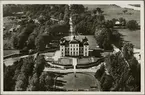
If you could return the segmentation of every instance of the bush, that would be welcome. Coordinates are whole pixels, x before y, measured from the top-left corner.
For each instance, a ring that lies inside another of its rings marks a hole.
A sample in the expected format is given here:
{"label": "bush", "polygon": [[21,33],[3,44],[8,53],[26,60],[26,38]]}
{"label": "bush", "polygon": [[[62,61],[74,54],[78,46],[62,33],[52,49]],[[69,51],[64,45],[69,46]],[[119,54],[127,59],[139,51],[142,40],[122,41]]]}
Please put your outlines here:
{"label": "bush", "polygon": [[129,30],[136,30],[140,27],[139,26],[136,20],[130,20],[129,22],[128,20],[127,27]]}

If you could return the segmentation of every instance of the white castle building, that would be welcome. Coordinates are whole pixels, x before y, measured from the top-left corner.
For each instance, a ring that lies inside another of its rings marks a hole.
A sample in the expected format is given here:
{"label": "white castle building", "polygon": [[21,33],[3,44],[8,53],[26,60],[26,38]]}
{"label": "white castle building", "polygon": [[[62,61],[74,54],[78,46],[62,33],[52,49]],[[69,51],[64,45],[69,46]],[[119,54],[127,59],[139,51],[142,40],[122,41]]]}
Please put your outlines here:
{"label": "white castle building", "polygon": [[76,38],[74,34],[76,34],[72,32],[74,32],[73,29],[72,16],[70,15],[69,23],[70,25],[70,32],[71,36],[70,34],[70,40],[65,40],[67,39],[63,38],[60,40],[60,46],[61,56],[89,56],[89,47],[88,40],[85,36],[84,39],[81,40],[83,41],[81,41],[77,39]]}
{"label": "white castle building", "polygon": [[82,41],[79,40],[75,38],[75,35],[72,40],[67,40],[64,38],[63,37],[60,41],[60,46],[61,56],[89,56],[89,47],[88,40],[85,36],[84,40],[83,38]]}

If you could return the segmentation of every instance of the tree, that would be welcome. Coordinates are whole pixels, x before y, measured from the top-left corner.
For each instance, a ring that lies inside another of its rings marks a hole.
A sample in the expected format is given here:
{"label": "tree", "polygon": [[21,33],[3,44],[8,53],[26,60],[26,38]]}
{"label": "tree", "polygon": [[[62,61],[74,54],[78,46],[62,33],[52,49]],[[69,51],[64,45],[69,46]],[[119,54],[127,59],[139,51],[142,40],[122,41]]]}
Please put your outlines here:
{"label": "tree", "polygon": [[72,4],[70,8],[72,14],[80,14],[84,12],[85,10],[84,6],[80,4]]}
{"label": "tree", "polygon": [[114,24],[113,25],[113,21],[109,20],[107,20],[105,24],[106,27],[109,28],[113,28]]}
{"label": "tree", "polygon": [[40,87],[41,91],[50,91],[52,87],[54,82],[53,83],[53,79],[51,75],[47,72],[42,72],[41,76],[39,78]]}
{"label": "tree", "polygon": [[15,91],[25,91],[27,86],[27,79],[24,73],[20,73],[18,77],[17,78],[17,79],[15,87]]}
{"label": "tree", "polygon": [[33,58],[34,60],[33,56],[29,56],[28,58],[23,59],[23,64],[21,68],[21,72],[25,73],[27,76],[32,75],[33,70],[34,66],[34,62]]}
{"label": "tree", "polygon": [[[119,53],[109,55],[105,57],[105,71],[106,69],[109,73],[109,76],[105,74],[103,75],[101,79],[101,83],[103,90],[108,91],[108,90],[111,91],[109,90],[114,91],[137,91],[136,87],[140,88],[138,87],[140,86],[136,84],[139,84],[139,81],[138,83],[133,75],[133,72],[131,72],[127,64],[123,59],[124,59],[121,53],[122,52],[117,52]],[[135,68],[134,69],[135,71],[138,66],[135,67],[134,65]],[[112,82],[113,80],[113,84],[112,86]],[[139,72],[138,74],[140,75]],[[110,78],[112,77],[113,79]],[[136,77],[137,79],[137,76]]]}
{"label": "tree", "polygon": [[46,83],[45,80],[47,73],[46,72],[42,72],[42,73],[39,78],[40,90],[42,91],[46,91],[46,85],[45,87]]}
{"label": "tree", "polygon": [[59,20],[62,20],[64,15],[65,14],[61,13],[59,15]]}
{"label": "tree", "polygon": [[12,38],[13,48],[16,48],[17,50],[18,46],[18,40],[17,35],[13,35]]}
{"label": "tree", "polygon": [[138,24],[136,20],[131,20],[127,22],[127,25],[126,25],[129,30],[137,30],[139,25]]}
{"label": "tree", "polygon": [[124,27],[126,24],[126,20],[125,19],[121,17],[120,19],[119,17],[119,21]]}
{"label": "tree", "polygon": [[103,91],[110,91],[110,89],[113,85],[114,80],[112,76],[110,75],[106,75],[108,74],[104,73],[101,80],[101,86]]}
{"label": "tree", "polygon": [[102,8],[97,7],[97,8],[93,10],[93,13],[99,15],[103,13],[104,12],[100,9]]}
{"label": "tree", "polygon": [[29,77],[29,84],[27,88],[27,91],[39,91],[39,78],[37,73],[34,73],[32,77]]}
{"label": "tree", "polygon": [[30,35],[28,39],[27,45],[29,49],[34,49],[35,47],[35,41],[36,35]]}
{"label": "tree", "polygon": [[12,88],[14,84],[13,82],[14,82],[12,78],[13,76],[13,71],[11,67],[9,66],[5,68],[4,77],[4,91],[12,91],[14,89]]}
{"label": "tree", "polygon": [[45,37],[41,35],[37,37],[35,43],[37,51],[41,51],[45,50],[46,44],[44,38]]}
{"label": "tree", "polygon": [[103,75],[105,71],[104,65],[101,65],[99,69],[96,71],[95,76],[99,81]]}
{"label": "tree", "polygon": [[36,27],[35,26],[33,23],[29,23],[28,25],[27,23],[27,26],[23,28],[21,32],[20,31],[20,35],[19,33],[17,37],[17,42],[18,42],[16,46],[17,46],[18,49],[23,49],[23,47],[27,46],[26,40],[27,42],[29,35],[34,31],[32,30]]}
{"label": "tree", "polygon": [[36,61],[35,65],[36,64],[35,68],[35,72],[36,72],[38,76],[40,76],[45,66],[46,62],[43,55],[39,56],[38,56],[36,60]]}
{"label": "tree", "polygon": [[132,58],[133,54],[133,50],[134,46],[132,43],[125,43],[123,46],[122,50],[124,58],[127,60],[131,58]]}
{"label": "tree", "polygon": [[124,15],[127,11],[126,8],[125,10],[123,10]]}
{"label": "tree", "polygon": [[92,16],[87,16],[81,15],[83,16],[78,15],[79,20],[77,21],[76,19],[75,22],[77,24],[74,24],[75,26],[74,30],[75,28],[75,32],[85,34],[85,35],[88,34],[94,34],[95,32],[96,27],[100,25],[100,23],[102,23],[104,19],[104,16],[102,15],[103,16],[99,15],[101,16],[96,15]]}
{"label": "tree", "polygon": [[98,44],[100,48],[102,48],[106,50],[112,49],[111,43],[112,45],[111,38],[112,34],[110,33],[112,33],[110,29],[106,28],[100,28],[98,32],[97,30],[95,33],[95,37]]}
{"label": "tree", "polygon": [[46,84],[46,88],[47,90],[51,90],[52,86],[53,88],[54,81],[53,77],[50,75],[48,73],[45,79]]}
{"label": "tree", "polygon": [[111,39],[113,44],[120,49],[121,49],[121,48],[123,45],[124,40],[123,39],[123,35],[116,30],[113,30]]}
{"label": "tree", "polygon": [[130,86],[133,86],[133,84],[136,85],[134,88],[135,91],[140,91],[140,89],[141,83],[140,85],[141,81],[140,83],[141,79],[141,72],[140,65],[137,60],[133,55],[128,61],[129,65],[130,63],[131,72],[132,76],[134,80],[133,79],[134,83]]}

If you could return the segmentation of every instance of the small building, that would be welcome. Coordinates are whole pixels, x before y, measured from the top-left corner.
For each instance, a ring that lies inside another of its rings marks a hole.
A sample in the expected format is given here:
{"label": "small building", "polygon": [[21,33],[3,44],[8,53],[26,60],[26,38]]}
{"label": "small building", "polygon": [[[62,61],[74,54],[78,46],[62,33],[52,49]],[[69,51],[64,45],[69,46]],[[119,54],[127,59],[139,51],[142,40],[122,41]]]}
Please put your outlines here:
{"label": "small building", "polygon": [[60,49],[62,58],[64,56],[89,56],[89,47],[88,40],[85,36],[84,40],[83,38],[82,41],[79,40],[75,38],[75,35],[72,40],[67,40],[64,38],[63,37],[60,41]]}
{"label": "small building", "polygon": [[122,25],[120,21],[116,21],[115,24],[115,26],[121,26]]}

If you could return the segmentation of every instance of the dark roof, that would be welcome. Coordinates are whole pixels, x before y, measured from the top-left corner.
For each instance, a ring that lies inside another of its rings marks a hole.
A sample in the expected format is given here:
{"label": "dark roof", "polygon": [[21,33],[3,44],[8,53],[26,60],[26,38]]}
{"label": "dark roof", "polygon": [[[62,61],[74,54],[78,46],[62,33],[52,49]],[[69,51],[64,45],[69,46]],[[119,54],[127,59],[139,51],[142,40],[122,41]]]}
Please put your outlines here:
{"label": "dark roof", "polygon": [[89,40],[85,37],[83,40],[84,42]]}
{"label": "dark roof", "polygon": [[79,45],[80,41],[76,39],[74,39],[69,42],[72,44],[77,44],[78,43]]}
{"label": "dark roof", "polygon": [[69,42],[72,44],[77,44],[78,43],[79,45],[80,41],[75,38],[75,36],[72,38],[74,39]]}
{"label": "dark roof", "polygon": [[67,40],[65,38],[61,38],[60,41],[62,41]]}
{"label": "dark roof", "polygon": [[89,45],[88,42],[84,42],[84,45]]}
{"label": "dark roof", "polygon": [[[71,40],[67,41],[66,38],[64,42],[60,43],[60,45],[63,45],[68,46],[70,44],[79,44],[79,46],[88,45],[89,45],[87,41],[89,40],[85,37],[83,40],[84,41],[81,41],[75,38],[75,37],[74,35],[73,40]],[[62,37],[61,41],[64,40]]]}

